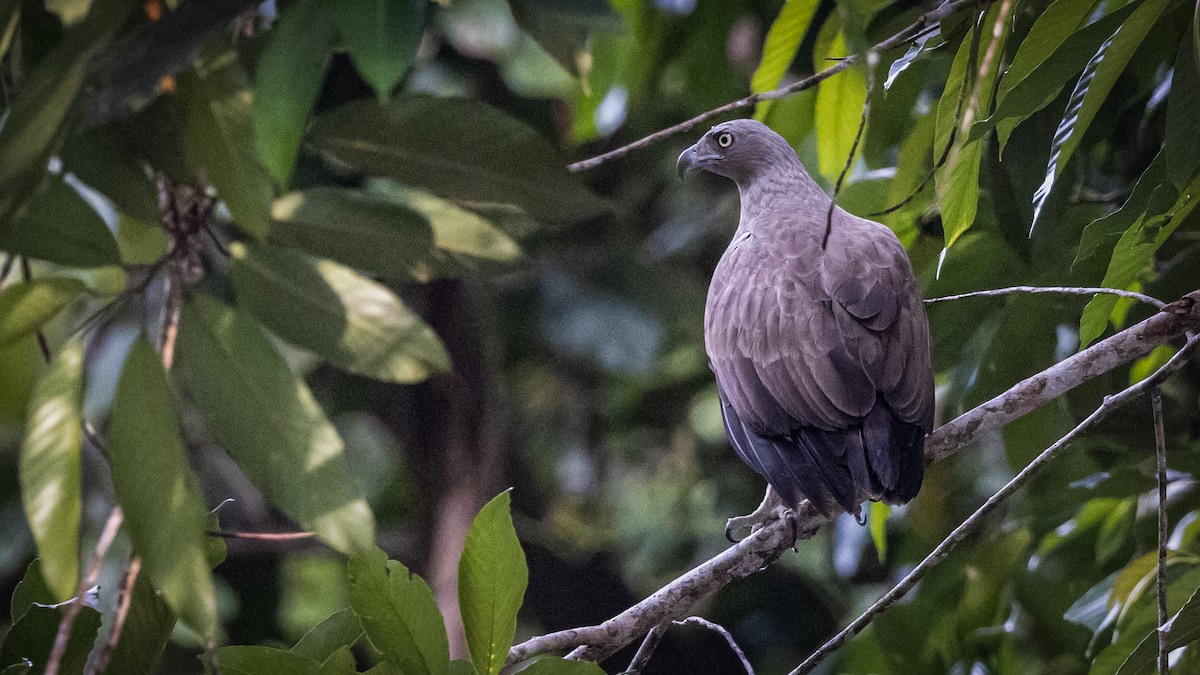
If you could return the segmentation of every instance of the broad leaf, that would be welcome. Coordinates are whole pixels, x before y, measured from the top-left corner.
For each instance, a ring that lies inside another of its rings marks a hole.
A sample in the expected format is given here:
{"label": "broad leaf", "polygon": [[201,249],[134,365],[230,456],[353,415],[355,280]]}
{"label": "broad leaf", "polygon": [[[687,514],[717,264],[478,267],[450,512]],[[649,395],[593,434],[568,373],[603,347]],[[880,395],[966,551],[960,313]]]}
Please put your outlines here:
{"label": "broad leaf", "polygon": [[[772,90],[778,87],[792,62],[808,29],[819,3],[815,0],[787,0],[769,29],[763,47],[761,60],[751,79],[751,93],[760,93]],[[762,101],[756,105],[754,118],[760,121],[765,120],[772,101]]]}
{"label": "broad leaf", "polygon": [[24,575],[14,588],[10,601],[10,619],[15,622],[21,618],[30,608],[36,604],[48,605],[55,604],[56,599],[53,593],[47,585],[42,572],[40,561],[35,559],[27,567]]}
{"label": "broad leaf", "polygon": [[1181,41],[1171,82],[1171,89],[1168,100],[1165,140],[1163,151],[1166,155],[1168,169],[1172,182],[1181,190],[1192,180],[1200,166],[1200,117],[1196,114],[1200,107],[1200,76],[1197,71],[1197,57],[1194,40],[1186,38]]}
{"label": "broad leaf", "polygon": [[569,660],[558,657],[546,657],[539,660],[520,672],[524,675],[602,675],[605,671],[594,662],[588,661]]}
{"label": "broad leaf", "polygon": [[[0,646],[0,665],[18,664],[25,658],[32,664],[31,673],[43,673],[66,607],[36,606],[31,608],[10,627]],[[82,673],[86,664],[101,621],[99,613],[94,608],[82,607],[71,630],[59,669],[60,673]]]}
{"label": "broad leaf", "polygon": [[423,30],[426,0],[344,0],[336,4],[336,20],[343,44],[357,70],[376,92],[381,102],[386,100],[409,68],[416,54]]}
{"label": "broad leaf", "polygon": [[[135,584],[120,640],[112,655],[106,673],[144,673],[157,672],[157,666],[176,623],[176,618],[161,597],[144,578]],[[105,624],[111,624],[113,617],[105,615]]]}
{"label": "broad leaf", "polygon": [[522,603],[528,580],[525,557],[513,527],[510,511],[510,492],[505,491],[490,501],[478,514],[470,527],[458,571],[459,604],[468,645],[478,675],[496,675],[503,666],[516,629],[516,614]]}
{"label": "broad leaf", "polygon": [[161,215],[158,203],[157,185],[134,148],[125,142],[118,127],[109,126],[72,136],[66,142],[62,155],[64,171],[74,174],[85,184],[101,193],[113,202],[119,212],[143,221],[158,224]]}
{"label": "broad leaf", "polygon": [[116,240],[99,215],[79,194],[76,190],[57,177],[48,177],[32,198],[23,213],[7,228],[0,229],[0,250],[68,266],[85,268],[120,264],[121,260]]}
{"label": "broad leaf", "polygon": [[248,246],[238,243],[232,247],[234,281],[240,303],[277,334],[292,343],[316,353],[336,366],[360,375],[398,383],[413,383],[450,368],[449,357],[439,338],[427,324],[386,287],[332,261],[313,259],[301,253],[284,249]]}
{"label": "broad leaf", "polygon": [[207,179],[216,188],[218,196],[226,202],[237,224],[255,237],[266,236],[269,226],[269,216],[273,193],[270,174],[259,160],[255,138],[252,98],[236,51],[231,49],[210,54],[198,60],[196,69],[179,79],[179,93],[184,109],[183,132],[186,151],[203,169]]}
{"label": "broad leaf", "polygon": [[[1165,626],[1168,634],[1168,650],[1174,650],[1200,640],[1200,589],[1197,589],[1178,612],[1170,618]],[[1137,646],[1117,671],[1117,675],[1149,675],[1155,672],[1158,649],[1158,630],[1149,633]]]}
{"label": "broad leaf", "polygon": [[606,0],[509,0],[509,6],[518,25],[526,32],[556,61],[571,74],[582,79],[585,92],[588,88],[587,80],[590,73],[591,59],[588,44],[590,34],[597,30],[611,30],[619,24],[618,16]]}
{"label": "broad leaf", "polygon": [[548,142],[529,127],[488,106],[473,101],[413,95],[400,98],[385,107],[369,101],[352,102],[318,117],[311,136],[313,145],[337,163],[425,188],[445,197],[514,204],[537,216],[562,222],[596,215],[607,209],[605,204],[568,172],[560,155]]}
{"label": "broad leaf", "polygon": [[135,554],[142,556],[144,576],[157,587],[171,610],[202,635],[214,635],[217,627],[214,588],[205,549],[207,514],[196,478],[191,471],[176,416],[174,398],[158,356],[145,338],[138,338],[131,349],[117,387],[109,432],[109,459],[114,490],[125,515],[125,521]]}
{"label": "broad leaf", "polygon": [[278,185],[285,188],[290,184],[297,154],[307,126],[308,116],[320,91],[335,42],[334,13],[337,8],[345,9],[351,2],[330,3],[323,0],[302,0],[288,5],[278,21],[267,35],[267,43],[259,59],[255,73],[253,108],[254,136],[261,158]]}
{"label": "broad leaf", "polygon": [[238,312],[204,295],[184,303],[180,327],[176,369],[185,387],[208,420],[210,428],[223,447],[274,505],[336,550],[348,553],[371,546],[374,535],[373,515],[349,473],[341,439],[303,381],[293,373],[264,332],[246,313]]}
{"label": "broad leaf", "polygon": [[[866,83],[862,72],[852,66],[818,84],[815,120],[818,151],[818,163],[820,174],[831,183],[835,182],[845,166],[856,136],[866,98]],[[830,46],[828,57],[842,57],[848,54],[844,34],[839,31]],[[861,146],[856,152],[861,152]]]}
{"label": "broad leaf", "polygon": [[347,564],[347,579],[351,604],[371,642],[404,675],[446,675],[449,665],[448,643],[442,617],[427,583],[396,561],[389,561],[382,550],[373,548],[350,558]]}
{"label": "broad leaf", "polygon": [[383,276],[403,278],[409,276],[416,265],[427,258],[434,244],[434,236],[425,216],[404,203],[383,196],[360,191],[329,187],[319,187],[300,192],[294,192],[277,199],[272,210],[273,222],[270,234],[270,240],[304,249],[317,256],[330,258],[350,266]]}
{"label": "broad leaf", "polygon": [[363,636],[364,630],[359,619],[352,609],[345,609],[332,615],[309,631],[292,647],[291,651],[315,661],[323,662],[335,653],[340,648],[354,644]]}
{"label": "broad leaf", "polygon": [[83,343],[73,339],[61,347],[34,391],[20,457],[21,494],[24,501],[26,517],[38,547],[42,572],[57,601],[62,602],[75,596],[79,582],[78,541],[81,506],[82,397],[83,393]]}
{"label": "broad leaf", "polygon": [[31,335],[83,292],[84,286],[79,280],[61,277],[39,277],[26,282],[12,284],[0,292],[0,347],[8,345],[24,337]]}
{"label": "broad leaf", "polygon": [[1088,224],[1081,235],[1077,255],[1071,266],[1076,268],[1094,256],[1109,257],[1119,238],[1140,219],[1144,213],[1160,213],[1166,210],[1178,196],[1178,192],[1168,177],[1165,154],[1160,151],[1139,178],[1130,196],[1119,209]]}
{"label": "broad leaf", "polygon": [[321,666],[318,662],[295,653],[276,648],[257,646],[228,646],[217,649],[217,655],[221,668],[221,672],[230,675],[321,675]]}
{"label": "broad leaf", "polygon": [[[93,12],[81,23],[73,27],[53,49],[37,63],[24,82],[19,95],[11,104],[0,130],[0,233],[11,224],[12,216],[20,211],[45,174],[47,163],[56,148],[75,101],[83,86],[90,63],[121,26],[136,3],[129,0],[114,0],[99,3]],[[0,32],[8,33],[7,26],[0,26]],[[0,40],[7,41],[6,35],[0,34]]]}

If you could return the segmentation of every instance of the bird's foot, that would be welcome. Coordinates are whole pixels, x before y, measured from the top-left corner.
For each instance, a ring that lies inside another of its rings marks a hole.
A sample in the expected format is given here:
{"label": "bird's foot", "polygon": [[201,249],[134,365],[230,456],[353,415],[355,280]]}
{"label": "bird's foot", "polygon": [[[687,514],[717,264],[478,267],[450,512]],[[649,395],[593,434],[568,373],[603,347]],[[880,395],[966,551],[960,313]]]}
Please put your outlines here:
{"label": "bird's foot", "polygon": [[793,537],[793,544],[798,539],[797,524],[793,511],[784,504],[772,504],[766,509],[761,507],[749,515],[735,517],[728,519],[725,531],[726,538],[732,543],[736,543],[754,534],[770,523],[781,518],[786,519],[790,525]]}

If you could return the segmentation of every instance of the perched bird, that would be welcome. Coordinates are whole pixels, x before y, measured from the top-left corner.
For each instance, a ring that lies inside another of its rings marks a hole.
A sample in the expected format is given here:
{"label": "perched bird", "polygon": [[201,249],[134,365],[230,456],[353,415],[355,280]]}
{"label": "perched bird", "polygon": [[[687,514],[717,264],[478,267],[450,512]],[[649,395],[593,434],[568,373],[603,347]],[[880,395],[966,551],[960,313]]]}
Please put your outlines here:
{"label": "perched bird", "polygon": [[750,120],[736,120],[716,125],[679,156],[679,175],[700,168],[735,181],[740,195],[740,221],[734,237],[716,267],[708,293],[705,316],[705,345],[716,378],[726,434],[740,457],[769,483],[764,503],[751,515],[731,519],[726,533],[756,527],[789,511],[804,497],[827,517],[839,508],[860,518],[860,504],[867,499],[902,504],[916,497],[922,481],[924,435],[932,429],[934,402],[929,330],[920,294],[906,251],[890,228],[835,207],[829,219],[831,200],[806,172],[795,152],[783,138],[763,124]]}

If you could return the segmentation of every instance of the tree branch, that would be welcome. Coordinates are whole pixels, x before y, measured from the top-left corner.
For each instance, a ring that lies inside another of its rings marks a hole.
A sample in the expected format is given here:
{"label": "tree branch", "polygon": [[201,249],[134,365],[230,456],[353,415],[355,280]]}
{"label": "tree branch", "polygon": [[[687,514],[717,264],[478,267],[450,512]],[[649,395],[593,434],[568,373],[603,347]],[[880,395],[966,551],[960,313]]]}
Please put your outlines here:
{"label": "tree branch", "polygon": [[755,675],[755,671],[743,651],[736,642],[732,635],[727,629],[720,625],[698,616],[693,616],[671,622],[675,625],[695,624],[718,633],[723,637],[739,659],[747,675]]}
{"label": "tree branch", "polygon": [[[849,639],[860,632],[876,618],[907,593],[933,568],[979,527],[987,516],[1032,478],[1044,465],[1056,457],[1065,447],[1115,409],[1150,391],[1157,391],[1158,385],[1187,361],[1200,339],[1192,338],[1185,346],[1151,376],[1113,395],[1107,396],[1099,407],[1078,425],[1042,452],[1001,489],[993,495],[940,543],[896,585],[841,631],[818,649],[788,675],[802,675],[810,672]],[[1160,611],[1161,623],[1165,623],[1165,607]]]}
{"label": "tree branch", "polygon": [[[863,59],[862,55],[852,55],[838,61],[832,66],[794,83],[769,91],[751,95],[723,105],[675,125],[660,130],[633,142],[597,156],[568,165],[570,171],[577,172],[592,168],[664,139],[691,129],[699,124],[735,110],[750,107],[761,101],[781,98],[811,88]],[[870,48],[868,52],[880,53],[900,46],[929,26],[967,8],[975,8],[988,5],[995,0],[956,0],[941,3],[937,8],[919,16],[915,22],[897,33]]]}
{"label": "tree branch", "polygon": [[115,538],[123,521],[123,512],[120,507],[114,507],[111,512],[96,544],[95,551],[86,572],[80,579],[76,598],[67,605],[55,636],[55,639],[44,670],[44,675],[56,675],[63,659],[74,624],[84,603],[84,598],[89,589],[95,586],[100,573],[103,560]]}
{"label": "tree branch", "polygon": [[[1154,348],[1200,326],[1200,289],[1165,307],[1163,311],[1096,344],[1013,386],[1008,391],[969,411],[931,433],[926,439],[926,464],[944,459],[974,442],[983,432],[998,428],[1091,379],[1150,352]],[[600,661],[661,623],[686,616],[698,601],[735,580],[756,573],[779,557],[793,542],[792,527],[777,520],[679,577],[639,603],[601,624],[569,629],[535,637],[511,648],[506,663],[510,666],[544,652],[567,651],[584,644],[588,647],[580,656]],[[825,520],[806,500],[795,509],[795,523],[802,539],[811,536]]]}
{"label": "tree branch", "polygon": [[1167,487],[1166,453],[1165,434],[1160,387],[1156,385],[1151,389],[1151,400],[1155,437],[1158,497],[1157,508],[1158,521],[1157,541],[1158,547],[1157,578],[1158,626],[1157,630],[1158,644],[1158,675],[1168,675],[1169,632],[1166,627],[1168,620],[1166,578],[1167,539],[1168,522],[1166,509]]}
{"label": "tree branch", "polygon": [[1151,296],[1137,292],[1113,288],[1099,287],[1013,286],[1004,288],[983,290],[947,296],[926,299],[924,303],[929,304],[978,297],[995,297],[1012,294],[1063,294],[1084,295],[1107,294],[1136,300],[1153,306],[1160,310],[1166,307],[1165,303]]}

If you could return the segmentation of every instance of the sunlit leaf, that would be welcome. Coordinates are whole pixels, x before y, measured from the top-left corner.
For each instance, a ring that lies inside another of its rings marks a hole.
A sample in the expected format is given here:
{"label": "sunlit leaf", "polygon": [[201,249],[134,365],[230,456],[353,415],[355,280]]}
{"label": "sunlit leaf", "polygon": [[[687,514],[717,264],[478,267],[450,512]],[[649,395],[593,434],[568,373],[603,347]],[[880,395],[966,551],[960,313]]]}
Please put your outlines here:
{"label": "sunlit leaf", "polygon": [[311,135],[312,144],[338,164],[420,186],[444,197],[514,204],[537,216],[553,220],[572,220],[599,215],[607,206],[566,170],[564,160],[546,140],[523,124],[494,109],[474,101],[423,96],[405,96],[384,107],[370,101],[352,102],[318,117]]}
{"label": "sunlit leaf", "polygon": [[81,510],[81,476],[83,361],[83,343],[73,339],[61,347],[34,391],[20,457],[21,492],[29,525],[37,543],[42,572],[57,601],[61,602],[75,596],[79,582],[78,539]]}
{"label": "sunlit leaf", "polygon": [[357,70],[376,92],[381,102],[386,100],[412,63],[420,42],[424,21],[426,0],[345,0],[336,4],[336,20],[343,44]]}
{"label": "sunlit leaf", "polygon": [[[357,2],[330,3],[323,0],[303,0],[288,4],[266,38],[266,45],[259,58],[255,72],[253,104],[254,138],[261,158],[277,184],[284,188],[289,186],[297,154],[307,126],[308,116],[320,92],[335,40],[334,14],[337,9],[362,4]],[[372,14],[365,19],[373,22],[377,17]]]}
{"label": "sunlit leaf", "polygon": [[[777,88],[792,62],[808,29],[819,3],[815,0],[787,0],[769,29],[763,47],[761,60],[751,79],[751,93],[760,93]],[[762,101],[756,105],[754,118],[761,121],[765,120],[772,102]]]}
{"label": "sunlit leaf", "polygon": [[12,284],[0,292],[0,347],[11,344],[24,337],[31,335],[83,292],[84,286],[79,280],[61,277],[39,277],[26,282]]}
{"label": "sunlit leaf", "polygon": [[1181,190],[1192,180],[1200,166],[1200,115],[1195,114],[1200,108],[1200,82],[1194,40],[1185,38],[1181,41],[1175,64],[1168,101],[1164,149],[1171,180]]}
{"label": "sunlit leaf", "polygon": [[[821,82],[817,88],[815,123],[818,149],[819,171],[830,183],[835,182],[848,161],[861,118],[867,95],[865,77],[858,69],[851,67]],[[848,55],[844,34],[839,31],[829,47],[829,57],[843,57]]]}
{"label": "sunlit leaf", "polygon": [[883,502],[874,502],[870,504],[869,523],[870,531],[877,555],[878,560],[882,563],[887,559],[887,545],[886,524],[892,508]]}
{"label": "sunlit leaf", "polygon": [[329,187],[318,187],[300,192],[294,192],[277,199],[272,210],[273,222],[270,235],[271,240],[303,249],[317,256],[330,258],[347,265],[383,276],[404,278],[411,274],[414,267],[429,256],[434,244],[434,236],[426,216],[407,204],[384,196],[361,191]]}
{"label": "sunlit leaf", "polygon": [[278,248],[250,247],[239,243],[232,247],[234,280],[240,302],[277,334],[292,343],[315,352],[334,365],[360,375],[400,383],[413,383],[450,368],[449,356],[436,334],[390,290],[346,267],[328,260],[315,260],[301,253]]}
{"label": "sunlit leaf", "polygon": [[374,518],[358,487],[352,482],[343,451],[343,442],[306,385],[291,370],[260,327],[250,317],[205,296],[196,296],[184,303],[178,339],[176,370],[190,395],[200,407],[218,441],[269,500],[290,517],[338,551],[351,552],[369,547],[374,539]]}
{"label": "sunlit leaf", "polygon": [[1156,347],[1147,355],[1136,360],[1130,369],[1129,379],[1131,385],[1136,383],[1150,376],[1169,361],[1176,351],[1172,346],[1164,344]]}
{"label": "sunlit leaf", "polygon": [[321,675],[320,663],[301,655],[282,649],[258,646],[227,646],[216,650],[222,673],[233,675]]}
{"label": "sunlit leaf", "polygon": [[7,228],[0,229],[0,250],[73,267],[94,267],[119,264],[121,260],[117,242],[97,212],[71,187],[57,177],[49,177],[32,198],[23,213]]}
{"label": "sunlit leaf", "polygon": [[486,504],[471,524],[459,566],[458,577],[459,602],[468,645],[478,675],[496,675],[503,666],[516,629],[516,614],[522,603],[528,579],[525,557],[513,527],[510,511],[510,493],[506,490]]}
{"label": "sunlit leaf", "polygon": [[271,177],[258,157],[254,126],[253,98],[240,63],[237,51],[230,49],[203,56],[197,63],[197,68],[179,79],[179,94],[184,110],[183,132],[186,151],[203,169],[207,179],[216,188],[218,197],[226,202],[237,224],[252,235],[262,237],[268,233],[270,208],[273,197]]}
{"label": "sunlit leaf", "polygon": [[588,38],[595,30],[613,30],[619,23],[619,18],[606,0],[509,0],[509,6],[518,25],[525,31],[552,57],[571,74],[582,79],[586,90],[592,60],[588,45]]}
{"label": "sunlit leaf", "polygon": [[442,617],[428,585],[399,562],[387,560],[386,553],[375,548],[351,557],[347,563],[347,575],[351,604],[372,644],[405,675],[446,675],[449,665],[448,643]]}

